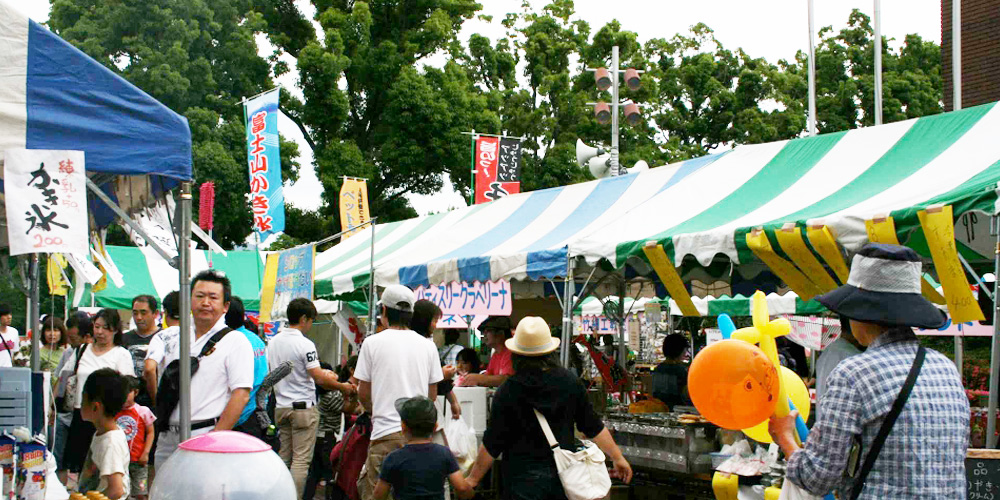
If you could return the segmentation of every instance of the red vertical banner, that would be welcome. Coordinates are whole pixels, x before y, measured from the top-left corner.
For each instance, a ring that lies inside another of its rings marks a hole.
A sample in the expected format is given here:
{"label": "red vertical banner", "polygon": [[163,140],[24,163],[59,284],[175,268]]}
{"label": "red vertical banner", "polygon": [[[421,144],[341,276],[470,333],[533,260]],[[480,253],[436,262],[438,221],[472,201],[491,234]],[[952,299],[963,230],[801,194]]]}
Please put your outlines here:
{"label": "red vertical banner", "polygon": [[485,137],[481,136],[476,139],[475,158],[475,173],[476,177],[475,184],[476,188],[475,197],[475,203],[478,204],[495,200],[497,197],[492,195],[492,185],[496,184],[497,172],[499,160],[499,138],[495,137]]}

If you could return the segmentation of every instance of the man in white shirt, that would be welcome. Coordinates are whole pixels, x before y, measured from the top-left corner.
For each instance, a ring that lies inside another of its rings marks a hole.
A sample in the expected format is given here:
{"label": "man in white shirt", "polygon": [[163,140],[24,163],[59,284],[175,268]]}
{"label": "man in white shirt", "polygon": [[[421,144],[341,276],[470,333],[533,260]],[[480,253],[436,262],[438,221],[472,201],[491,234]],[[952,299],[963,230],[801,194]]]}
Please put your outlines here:
{"label": "man in white shirt", "polygon": [[358,480],[358,491],[362,500],[372,500],[383,460],[388,454],[405,445],[401,431],[401,420],[394,404],[397,399],[424,396],[434,400],[437,395],[437,384],[443,377],[437,350],[433,342],[408,328],[412,315],[415,298],[411,289],[401,285],[389,285],[384,291],[378,305],[380,309],[380,322],[384,330],[364,340],[354,377],[359,380],[358,396],[366,411],[372,414],[373,427],[367,460]]}
{"label": "man in white shirt", "polygon": [[19,348],[19,333],[17,329],[11,326],[12,318],[12,310],[7,304],[0,304],[0,367],[9,367],[13,366],[13,353],[17,352]]}
{"label": "man in white shirt", "polygon": [[[190,352],[186,354],[197,358],[220,331],[227,330],[199,359],[197,371],[191,379],[191,437],[198,436],[214,430],[231,430],[237,422],[244,407],[249,399],[249,393],[254,381],[252,346],[243,334],[229,330],[225,323],[225,315],[232,295],[230,280],[220,271],[211,269],[200,273],[192,279],[191,301],[193,324]],[[168,419],[169,428],[159,435],[155,457],[155,464],[163,464],[176,449],[179,443],[179,404]],[[164,359],[165,366],[180,358],[179,347],[167,352]]]}
{"label": "man in white shirt", "polygon": [[316,404],[316,384],[330,390],[339,390],[348,395],[354,391],[353,386],[339,382],[335,373],[320,367],[320,363],[314,343],[303,335],[310,330],[317,316],[317,310],[310,300],[303,298],[295,298],[289,304],[286,311],[289,325],[272,338],[267,349],[268,365],[272,370],[288,360],[293,363],[291,373],[279,381],[274,387],[276,403],[275,418],[280,440],[280,456],[291,471],[297,493],[297,498],[301,498],[313,456],[319,419],[319,414]]}
{"label": "man in white shirt", "polygon": [[156,335],[152,337],[147,348],[142,375],[153,404],[150,408],[154,408],[156,399],[157,387],[165,365],[164,361],[167,351],[172,352],[176,350],[179,339],[179,326],[180,322],[179,309],[179,295],[178,291],[172,291],[165,296],[162,303],[166,328],[162,330]]}

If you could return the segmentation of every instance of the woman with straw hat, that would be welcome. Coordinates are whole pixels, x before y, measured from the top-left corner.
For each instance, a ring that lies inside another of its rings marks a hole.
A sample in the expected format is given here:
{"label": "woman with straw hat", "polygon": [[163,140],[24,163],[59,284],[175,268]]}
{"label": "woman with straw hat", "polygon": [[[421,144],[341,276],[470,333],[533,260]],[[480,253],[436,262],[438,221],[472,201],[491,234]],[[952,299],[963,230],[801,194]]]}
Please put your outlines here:
{"label": "woman with straw hat", "polygon": [[589,402],[585,389],[573,373],[559,366],[552,353],[559,348],[559,338],[553,338],[545,321],[538,317],[525,317],[517,326],[514,337],[506,341],[506,347],[510,350],[515,373],[497,391],[492,402],[490,423],[485,432],[479,454],[470,474],[470,480],[475,486],[491,467],[495,457],[503,455],[503,497],[508,500],[560,500],[565,498],[551,450],[534,413],[535,408],[544,415],[561,447],[567,449],[575,449],[574,426],[595,443],[614,463],[614,475],[628,484],[632,476],[632,469]]}

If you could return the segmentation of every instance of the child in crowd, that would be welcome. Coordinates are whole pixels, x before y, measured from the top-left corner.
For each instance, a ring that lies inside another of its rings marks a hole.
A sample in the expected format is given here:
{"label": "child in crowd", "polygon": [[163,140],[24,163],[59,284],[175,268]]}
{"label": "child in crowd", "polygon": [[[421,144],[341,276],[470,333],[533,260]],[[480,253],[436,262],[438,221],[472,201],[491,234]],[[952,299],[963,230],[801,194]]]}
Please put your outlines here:
{"label": "child in crowd", "polygon": [[126,379],[113,369],[105,368],[94,371],[88,376],[82,391],[81,415],[84,420],[93,424],[96,429],[81,475],[78,488],[82,493],[95,489],[112,500],[128,500],[130,490],[129,471],[129,448],[125,433],[119,428],[115,417],[124,405],[128,397],[128,388]]}
{"label": "child in crowd", "polygon": [[152,411],[147,407],[136,403],[135,399],[141,391],[141,382],[139,378],[132,376],[124,376],[128,383],[128,397],[122,410],[117,414],[116,419],[119,428],[125,432],[130,451],[129,473],[131,494],[138,500],[145,500],[147,496],[148,470],[147,465],[155,437],[154,423],[156,418]]}
{"label": "child in crowd", "polygon": [[446,477],[455,489],[458,497],[462,499],[471,499],[474,495],[474,490],[462,473],[450,449],[431,442],[431,436],[436,428],[437,413],[433,402],[423,395],[411,398],[401,398],[394,403],[401,418],[403,435],[407,445],[389,454],[384,460],[374,494],[375,500],[385,500],[392,489],[395,500],[419,500],[444,499]]}
{"label": "child in crowd", "polygon": [[474,349],[466,348],[459,352],[456,359],[457,376],[455,382],[455,386],[461,386],[462,379],[469,374],[478,374],[481,370],[481,363],[477,352]]}

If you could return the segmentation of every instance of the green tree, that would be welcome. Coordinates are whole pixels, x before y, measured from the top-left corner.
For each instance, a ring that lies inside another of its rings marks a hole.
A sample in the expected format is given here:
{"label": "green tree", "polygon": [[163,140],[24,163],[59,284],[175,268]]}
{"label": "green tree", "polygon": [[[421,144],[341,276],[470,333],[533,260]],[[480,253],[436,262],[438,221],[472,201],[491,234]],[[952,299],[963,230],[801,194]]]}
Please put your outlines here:
{"label": "green tree", "polygon": [[[250,233],[249,185],[241,99],[273,87],[272,78],[288,70],[274,57],[260,57],[254,36],[266,30],[268,19],[300,39],[313,35],[311,25],[294,22],[294,16],[288,13],[289,2],[270,0],[258,6],[268,14],[255,13],[251,0],[162,0],[150,1],[54,0],[48,25],[62,37],[188,119],[192,133],[195,183],[213,181],[217,183],[215,214],[215,237],[224,247],[240,244]],[[294,142],[281,140],[282,174],[285,180],[296,180],[298,173],[298,149]],[[294,42],[287,36],[277,38],[278,45],[294,49]]]}

